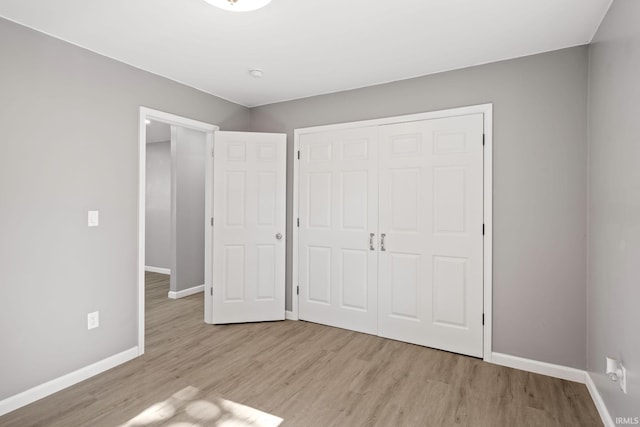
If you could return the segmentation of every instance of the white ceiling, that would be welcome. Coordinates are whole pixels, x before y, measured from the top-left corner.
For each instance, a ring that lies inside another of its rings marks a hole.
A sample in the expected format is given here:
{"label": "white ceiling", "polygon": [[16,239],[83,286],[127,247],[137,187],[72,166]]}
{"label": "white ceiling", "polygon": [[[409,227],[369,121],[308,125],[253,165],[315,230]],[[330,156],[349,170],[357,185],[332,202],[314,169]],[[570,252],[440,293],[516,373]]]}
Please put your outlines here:
{"label": "white ceiling", "polygon": [[[0,15],[6,18],[148,71],[161,75],[246,106],[253,106],[366,86],[589,43],[612,0],[274,0],[269,6],[255,12],[237,13],[223,11],[197,0],[0,0]],[[263,79],[255,79],[247,72],[252,66],[265,70]]]}

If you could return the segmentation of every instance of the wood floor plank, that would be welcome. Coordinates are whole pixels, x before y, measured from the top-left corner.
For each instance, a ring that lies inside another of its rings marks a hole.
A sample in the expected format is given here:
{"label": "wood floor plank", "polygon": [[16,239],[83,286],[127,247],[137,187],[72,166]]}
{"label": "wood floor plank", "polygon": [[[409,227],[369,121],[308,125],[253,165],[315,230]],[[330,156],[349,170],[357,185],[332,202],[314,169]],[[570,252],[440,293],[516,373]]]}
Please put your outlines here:
{"label": "wood floor plank", "polygon": [[378,426],[382,427],[423,426],[482,427],[521,426],[542,427],[603,426],[585,385],[485,363],[476,359],[373,336],[305,322],[290,321],[217,326],[203,324],[203,294],[175,300],[167,299],[168,276],[147,272],[146,307],[146,350],[145,355],[0,418],[0,427],[44,426],[48,427],[227,426],[230,420],[241,426],[272,427],[274,416],[283,419],[279,427]]}

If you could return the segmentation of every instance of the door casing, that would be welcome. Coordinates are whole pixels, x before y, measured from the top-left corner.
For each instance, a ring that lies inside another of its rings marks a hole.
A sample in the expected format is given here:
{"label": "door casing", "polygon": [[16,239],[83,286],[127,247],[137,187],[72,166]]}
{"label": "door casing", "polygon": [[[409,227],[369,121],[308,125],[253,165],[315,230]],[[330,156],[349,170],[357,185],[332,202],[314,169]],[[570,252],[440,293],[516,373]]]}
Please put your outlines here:
{"label": "door casing", "polygon": [[484,119],[483,192],[484,237],[483,244],[483,305],[484,311],[483,354],[483,361],[491,362],[492,344],[492,239],[493,234],[492,211],[493,168],[492,164],[493,114],[493,103],[478,105],[414,114],[330,125],[296,129],[294,133],[293,197],[291,216],[292,220],[292,304],[291,311],[286,313],[288,319],[299,320],[299,309],[297,289],[299,274],[299,236],[296,224],[299,217],[299,179],[300,172],[299,168],[298,153],[300,149],[300,135],[350,129],[371,126],[376,126],[451,117],[481,113]]}

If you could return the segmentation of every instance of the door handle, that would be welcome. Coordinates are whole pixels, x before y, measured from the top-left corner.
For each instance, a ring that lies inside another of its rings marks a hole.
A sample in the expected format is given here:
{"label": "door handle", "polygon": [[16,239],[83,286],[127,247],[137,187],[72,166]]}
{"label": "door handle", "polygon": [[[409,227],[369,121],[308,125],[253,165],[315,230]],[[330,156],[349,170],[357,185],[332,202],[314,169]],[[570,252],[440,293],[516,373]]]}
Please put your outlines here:
{"label": "door handle", "polygon": [[370,240],[369,242],[370,246],[370,250],[373,251],[375,250],[374,243],[374,239],[375,235],[374,233],[370,233]]}
{"label": "door handle", "polygon": [[281,240],[283,236],[282,235],[281,233],[277,233],[275,236],[277,240]]}
{"label": "door handle", "polygon": [[381,251],[386,251],[385,244],[385,239],[386,235],[387,234],[383,233],[381,235]]}

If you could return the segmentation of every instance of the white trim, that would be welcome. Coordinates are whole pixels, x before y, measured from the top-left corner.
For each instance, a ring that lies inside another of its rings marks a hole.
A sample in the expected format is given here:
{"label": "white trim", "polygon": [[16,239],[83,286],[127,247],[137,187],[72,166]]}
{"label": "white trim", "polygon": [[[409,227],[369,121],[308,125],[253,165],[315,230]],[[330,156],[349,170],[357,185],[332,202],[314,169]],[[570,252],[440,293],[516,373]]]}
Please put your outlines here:
{"label": "white trim", "polygon": [[204,322],[210,324],[213,322],[213,308],[212,293],[213,273],[212,263],[213,259],[213,225],[212,221],[213,215],[213,182],[214,160],[213,154],[214,140],[214,133],[207,133],[206,142],[206,156],[207,160],[205,164],[205,249],[204,254],[205,258],[204,267],[205,280],[204,311]]}
{"label": "white trim", "polygon": [[0,401],[0,416],[6,414],[50,395],[115,367],[135,358],[138,357],[139,351],[137,346],[127,350],[62,376]]}
{"label": "white trim", "polygon": [[292,264],[291,287],[291,302],[292,300],[291,312],[292,320],[299,320],[299,297],[296,292],[297,287],[299,284],[299,264],[298,253],[299,229],[297,223],[299,216],[299,164],[298,153],[300,149],[300,135],[305,132],[301,129],[294,129],[293,174],[293,184],[292,207],[291,215],[292,221]]}
{"label": "white trim", "polygon": [[285,319],[288,320],[298,320],[297,316],[294,316],[293,312],[291,311],[285,311]]}
{"label": "white trim", "polygon": [[484,257],[483,264],[484,278],[483,301],[485,320],[483,339],[483,360],[491,363],[492,353],[492,251],[493,233],[492,221],[493,191],[493,164],[492,160],[493,134],[492,124],[493,120],[493,107],[491,103],[477,105],[422,113],[337,124],[295,129],[294,136],[293,198],[291,216],[293,225],[292,242],[292,301],[291,314],[295,319],[299,319],[299,311],[298,296],[294,291],[298,285],[299,272],[298,267],[298,228],[296,224],[299,210],[299,165],[297,154],[300,148],[300,135],[370,126],[378,126],[398,123],[459,116],[482,113],[484,118],[484,128],[485,142],[483,171],[484,169],[484,208],[485,236],[483,246]]}
{"label": "white trim", "polygon": [[487,362],[491,362],[492,356],[492,332],[493,328],[492,319],[492,299],[493,281],[492,277],[493,253],[492,247],[493,241],[493,140],[493,104],[486,104],[482,106],[484,121],[484,137],[483,194],[485,235],[483,241],[483,268],[484,276],[483,278],[484,312],[483,360]]}
{"label": "white trim", "polygon": [[[141,115],[145,115],[145,119],[153,120],[165,123],[171,125],[180,126],[203,132],[205,133],[219,131],[219,126],[214,125],[196,120],[157,110],[141,106],[140,111]],[[144,120],[142,124],[146,127]]]}
{"label": "white trim", "polygon": [[492,352],[492,363],[499,365],[557,378],[584,384],[586,372],[580,369],[533,360],[505,354]]}
{"label": "white trim", "polygon": [[602,397],[599,392],[591,376],[590,372],[585,372],[586,385],[588,390],[605,427],[616,427],[612,417],[607,408]]}
{"label": "white trim", "polygon": [[350,122],[319,126],[295,129],[294,133],[294,137],[303,134],[308,134],[365,127],[372,126],[379,126],[383,125],[426,120],[459,116],[482,113],[485,114],[492,111],[492,103],[476,105],[414,114]]}
{"label": "white trim", "polygon": [[168,268],[157,267],[149,266],[145,266],[144,268],[146,272],[150,272],[162,274],[169,275],[171,274],[171,270]]}
{"label": "white trim", "polygon": [[139,355],[144,354],[145,336],[145,274],[144,270],[145,260],[145,237],[146,217],[145,213],[146,209],[146,127],[147,113],[141,106],[139,114],[139,162],[138,181],[139,185],[138,190],[138,285],[138,347]]}
{"label": "white trim", "polygon": [[[207,133],[207,142],[211,141],[213,132],[220,130],[218,126],[190,119],[161,111],[141,106],[139,113],[139,134],[138,207],[138,317],[138,347],[139,355],[144,354],[145,331],[145,279],[144,275],[145,253],[145,203],[146,181],[146,120],[156,120],[170,125],[181,126]],[[205,275],[205,286],[209,286],[209,280]],[[206,217],[210,215],[210,212],[205,212]],[[211,243],[208,238],[205,243]]]}
{"label": "white trim", "polygon": [[169,291],[168,294],[168,298],[173,299],[177,299],[185,297],[199,293],[204,291],[205,287],[204,283],[203,285],[196,286],[194,287],[179,291]]}

